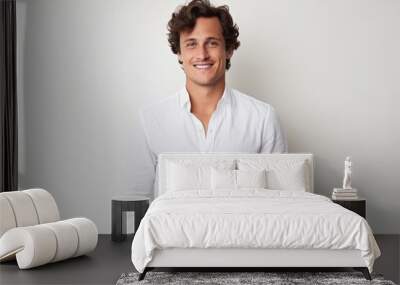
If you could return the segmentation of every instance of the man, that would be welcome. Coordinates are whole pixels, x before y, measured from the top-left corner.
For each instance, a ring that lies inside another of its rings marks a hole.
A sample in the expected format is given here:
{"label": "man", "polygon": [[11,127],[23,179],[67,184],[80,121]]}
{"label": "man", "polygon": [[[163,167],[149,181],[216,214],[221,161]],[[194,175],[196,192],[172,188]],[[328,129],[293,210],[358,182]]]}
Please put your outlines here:
{"label": "man", "polygon": [[172,51],[178,56],[178,60],[186,76],[186,83],[184,88],[176,94],[167,98],[160,102],[142,110],[141,119],[147,143],[149,159],[147,175],[147,183],[152,183],[155,176],[155,167],[157,163],[157,154],[164,152],[225,152],[276,153],[287,152],[287,145],[274,110],[271,106],[254,98],[228,88],[225,84],[225,73],[230,67],[230,60],[235,50],[241,43],[237,40],[239,33],[226,6],[214,7],[206,0],[194,0],[174,13],[168,24],[169,33],[168,38]]}

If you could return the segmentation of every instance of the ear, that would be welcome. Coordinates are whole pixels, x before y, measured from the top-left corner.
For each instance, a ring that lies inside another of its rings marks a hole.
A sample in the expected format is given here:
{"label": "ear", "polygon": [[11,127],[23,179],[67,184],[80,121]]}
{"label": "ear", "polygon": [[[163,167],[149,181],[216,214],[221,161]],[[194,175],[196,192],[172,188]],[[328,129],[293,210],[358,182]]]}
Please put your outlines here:
{"label": "ear", "polygon": [[182,57],[180,53],[177,54],[178,60],[178,61],[181,65],[183,62]]}

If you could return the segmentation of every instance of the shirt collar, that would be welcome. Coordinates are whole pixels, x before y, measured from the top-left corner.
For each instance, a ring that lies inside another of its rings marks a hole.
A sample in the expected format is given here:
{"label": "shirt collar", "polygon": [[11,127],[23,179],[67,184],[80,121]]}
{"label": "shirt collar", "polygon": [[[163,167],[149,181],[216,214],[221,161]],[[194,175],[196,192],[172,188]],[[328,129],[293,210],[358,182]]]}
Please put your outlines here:
{"label": "shirt collar", "polygon": [[[179,93],[179,103],[181,107],[182,108],[186,109],[189,113],[191,109],[191,104],[189,94],[186,88],[184,87]],[[221,107],[230,103],[231,97],[231,91],[226,85],[225,88],[224,92],[222,96],[219,100],[217,104],[216,110]]]}

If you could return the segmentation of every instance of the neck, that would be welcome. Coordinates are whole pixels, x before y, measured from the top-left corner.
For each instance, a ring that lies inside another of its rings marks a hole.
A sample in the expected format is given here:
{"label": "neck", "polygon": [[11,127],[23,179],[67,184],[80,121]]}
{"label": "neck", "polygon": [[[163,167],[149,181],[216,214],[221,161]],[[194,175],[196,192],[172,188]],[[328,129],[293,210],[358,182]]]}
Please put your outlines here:
{"label": "neck", "polygon": [[191,113],[211,113],[215,110],[219,100],[223,95],[225,88],[225,79],[224,79],[219,83],[214,86],[205,86],[197,85],[191,82],[192,81],[187,81],[186,86],[187,91],[188,91],[191,103]]}

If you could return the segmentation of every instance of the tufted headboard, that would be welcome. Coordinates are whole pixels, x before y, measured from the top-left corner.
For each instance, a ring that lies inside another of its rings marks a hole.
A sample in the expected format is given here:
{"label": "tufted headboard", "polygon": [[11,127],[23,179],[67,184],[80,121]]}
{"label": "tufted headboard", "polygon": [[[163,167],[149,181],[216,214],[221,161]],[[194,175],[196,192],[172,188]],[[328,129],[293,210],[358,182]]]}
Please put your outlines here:
{"label": "tufted headboard", "polygon": [[263,161],[270,164],[285,162],[289,163],[294,162],[304,162],[306,172],[305,177],[308,186],[306,190],[308,192],[314,192],[314,185],[313,171],[314,167],[313,162],[313,155],[308,153],[290,154],[270,154],[238,153],[162,153],[158,155],[157,174],[157,184],[156,197],[166,192],[167,167],[169,162],[177,161],[181,162],[187,160],[188,162],[199,161],[231,161],[235,166],[237,168],[238,163],[246,161],[246,162],[257,161]]}

